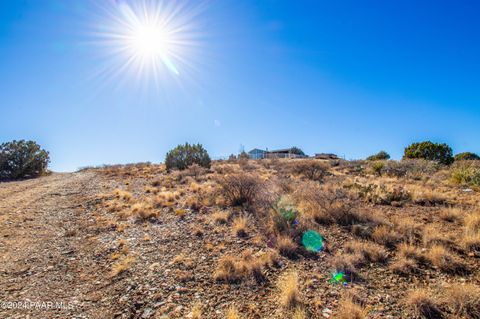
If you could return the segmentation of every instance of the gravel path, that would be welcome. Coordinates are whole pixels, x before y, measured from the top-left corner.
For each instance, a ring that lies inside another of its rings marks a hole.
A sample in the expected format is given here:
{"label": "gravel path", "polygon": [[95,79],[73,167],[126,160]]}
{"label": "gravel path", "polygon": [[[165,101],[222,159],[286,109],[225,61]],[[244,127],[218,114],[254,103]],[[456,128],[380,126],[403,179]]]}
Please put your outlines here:
{"label": "gravel path", "polygon": [[96,266],[81,256],[86,256],[89,250],[88,243],[81,234],[86,229],[81,226],[88,223],[88,214],[85,214],[85,204],[98,192],[99,180],[93,172],[80,173],[56,174],[32,180],[4,183],[0,184],[0,288],[0,318],[61,318],[78,316],[81,305],[79,297],[93,289],[91,281],[82,279],[85,269],[94,270]]}

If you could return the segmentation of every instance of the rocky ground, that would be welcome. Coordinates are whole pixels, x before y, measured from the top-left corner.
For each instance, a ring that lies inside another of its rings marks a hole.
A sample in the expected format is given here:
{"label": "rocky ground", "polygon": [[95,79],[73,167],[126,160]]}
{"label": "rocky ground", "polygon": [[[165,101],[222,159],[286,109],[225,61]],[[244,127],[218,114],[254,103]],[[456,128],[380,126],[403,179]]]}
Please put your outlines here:
{"label": "rocky ground", "polygon": [[[448,272],[426,262],[407,275],[394,271],[392,265],[400,258],[396,248],[384,245],[385,262],[369,262],[359,268],[360,277],[344,285],[332,283],[332,275],[337,270],[333,260],[346,254],[345,243],[365,241],[344,225],[334,223],[309,225],[325,237],[326,247],[317,254],[306,254],[301,251],[293,256],[277,255],[278,244],[249,206],[231,206],[225,202],[215,178],[227,174],[224,170],[245,171],[258,174],[265,181],[275,180],[282,170],[274,167],[227,165],[216,163],[210,172],[201,171],[186,175],[167,173],[161,165],[147,165],[85,170],[77,173],[55,174],[38,179],[0,184],[0,248],[2,261],[0,265],[0,318],[226,318],[228,310],[234,307],[240,318],[342,318],[342,298],[348,293],[354,296],[363,312],[362,317],[353,315],[349,318],[413,318],[420,315],[414,308],[406,306],[405,299],[410,290],[426,289],[443,301],[443,294],[451,285],[480,284],[478,253],[462,249],[459,239],[464,230],[461,220],[447,221],[440,218],[442,211],[453,205],[467,214],[478,209],[479,193],[444,184],[429,185],[414,181],[408,183],[430,188],[444,195],[448,203],[437,204],[430,194],[430,204],[412,201],[382,203],[367,201],[364,197],[354,200],[360,207],[391,221],[399,217],[408,218],[423,231],[433,231],[427,225],[435,225],[435,232],[449,240],[448,247],[468,271]],[[218,280],[216,273],[221,259],[225,256],[254,260],[268,254],[276,255],[275,261],[260,268],[261,276],[241,275],[241,279],[232,282]],[[282,306],[282,292],[278,285],[282,277],[292,271],[298,275],[298,297],[293,307]],[[351,187],[350,173],[332,167],[333,174],[321,182]],[[235,216],[248,216],[245,236],[238,236],[232,229]],[[439,302],[439,307],[445,317],[458,318],[460,314],[447,304]],[[415,244],[425,254],[431,249],[425,242],[427,236],[423,233]],[[382,181],[387,185],[400,183],[395,179]],[[144,218],[138,218],[143,210],[152,214]],[[361,185],[363,176],[354,182]],[[224,222],[219,213],[227,214]],[[473,318],[471,313],[460,315]]]}

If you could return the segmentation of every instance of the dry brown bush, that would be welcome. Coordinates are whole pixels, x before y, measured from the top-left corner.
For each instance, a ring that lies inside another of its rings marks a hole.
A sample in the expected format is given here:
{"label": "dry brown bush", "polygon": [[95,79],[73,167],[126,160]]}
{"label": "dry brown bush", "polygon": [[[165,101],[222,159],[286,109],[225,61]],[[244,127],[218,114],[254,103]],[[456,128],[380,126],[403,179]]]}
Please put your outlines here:
{"label": "dry brown bush", "polygon": [[121,199],[128,202],[132,200],[133,196],[130,192],[118,189],[116,189],[115,191],[114,189],[114,193],[116,197],[116,198]]}
{"label": "dry brown bush", "polygon": [[399,235],[402,242],[412,243],[412,244],[416,242],[421,239],[422,235],[422,230],[419,224],[410,218],[406,217],[398,217],[393,219],[394,232]]}
{"label": "dry brown bush", "polygon": [[480,319],[480,288],[473,284],[455,284],[448,288],[446,292],[445,300],[448,306],[452,308],[454,314],[461,317],[475,319]]}
{"label": "dry brown bush", "polygon": [[280,277],[277,285],[280,291],[280,303],[282,307],[289,308],[293,308],[300,304],[300,294],[298,286],[298,274],[295,272],[289,272]]}
{"label": "dry brown bush", "polygon": [[285,235],[279,235],[276,240],[276,246],[280,254],[286,257],[291,258],[295,258],[298,246],[297,245],[289,236]]}
{"label": "dry brown bush", "polygon": [[333,318],[336,319],[363,319],[367,317],[367,310],[362,307],[361,305],[356,302],[352,296],[347,294],[348,295],[343,296],[339,304],[338,309],[336,313]]}
{"label": "dry brown bush", "polygon": [[234,219],[232,223],[232,230],[235,235],[239,237],[245,237],[248,235],[247,230],[247,226],[249,223],[249,219],[247,216],[243,215],[244,216],[239,216]]}
{"label": "dry brown bush", "polygon": [[295,160],[288,163],[288,168],[293,174],[302,176],[310,180],[317,181],[322,181],[328,173],[329,165],[323,162],[316,160]]}
{"label": "dry brown bush", "polygon": [[480,234],[466,234],[461,238],[460,243],[463,249],[468,252],[480,256]]}
{"label": "dry brown bush", "polygon": [[241,280],[241,278],[245,275],[246,271],[243,264],[239,263],[234,257],[228,255],[222,257],[219,261],[217,268],[214,274],[214,279],[218,281],[224,281],[230,283],[235,283]]}
{"label": "dry brown bush", "polygon": [[353,281],[361,278],[360,274],[359,274],[355,264],[357,264],[357,260],[362,259],[362,256],[358,255],[344,254],[342,255],[338,255],[333,258],[331,263],[334,268],[336,272],[343,272],[346,277],[347,281]]}
{"label": "dry brown bush", "polygon": [[389,269],[393,272],[399,275],[403,275],[405,276],[409,275],[418,271],[418,265],[416,261],[415,260],[403,257],[399,257],[396,261],[391,264],[390,263]]}
{"label": "dry brown bush", "polygon": [[473,235],[476,234],[480,234],[480,210],[476,212],[472,213],[465,217],[464,224],[465,224],[466,232]]}
{"label": "dry brown bush", "polygon": [[407,243],[403,243],[398,246],[398,252],[399,256],[406,258],[415,260],[421,262],[425,262],[425,256],[424,256],[419,248],[411,244]]}
{"label": "dry brown bush", "polygon": [[453,223],[462,220],[463,216],[463,212],[461,209],[457,208],[449,207],[450,208],[445,208],[440,211],[439,215],[440,219],[441,219],[447,222]]}
{"label": "dry brown bush", "polygon": [[371,237],[376,243],[381,244],[387,247],[392,248],[396,246],[402,239],[401,235],[397,232],[396,233],[395,229],[389,226],[385,225],[382,225],[378,226],[374,229]]}
{"label": "dry brown bush", "polygon": [[355,262],[355,267],[361,267],[368,263],[382,263],[386,262],[388,257],[387,253],[384,248],[378,245],[368,242],[364,242],[352,241],[345,244],[345,252],[354,256],[358,256],[358,258]]}
{"label": "dry brown bush", "polygon": [[226,315],[226,319],[239,319],[241,318],[239,313],[238,312],[237,308],[234,306],[230,306],[227,310]]}
{"label": "dry brown bush", "polygon": [[261,187],[261,182],[260,178],[256,175],[248,173],[238,173],[225,176],[218,179],[218,182],[221,186],[223,191],[223,195],[230,205],[235,206],[239,206],[244,204],[248,205],[252,205],[256,199],[259,191]]}
{"label": "dry brown bush", "polygon": [[226,224],[228,220],[230,217],[230,212],[228,211],[217,211],[213,213],[212,212],[211,219],[217,224]]}
{"label": "dry brown bush", "polygon": [[417,316],[421,316],[427,319],[439,319],[443,318],[442,312],[438,306],[438,302],[433,298],[431,293],[423,289],[420,289],[409,292],[405,301],[406,305],[410,307],[414,312]]}
{"label": "dry brown bush", "polygon": [[250,250],[245,250],[240,257],[236,258],[230,255],[223,256],[219,261],[217,268],[214,273],[214,279],[217,281],[223,281],[229,283],[237,283],[250,277],[252,277],[258,283],[264,282],[265,278],[263,274],[263,270],[272,264],[273,255],[267,256],[266,255],[254,256]]}
{"label": "dry brown bush", "polygon": [[306,183],[297,189],[293,196],[298,203],[298,209],[302,212],[303,218],[308,218],[320,224],[335,224],[350,227],[356,224],[377,224],[382,222],[375,216],[365,210],[361,210],[353,206],[353,203],[350,201],[346,192],[340,189],[333,189],[329,187],[322,187],[310,183]]}
{"label": "dry brown bush", "polygon": [[115,277],[129,269],[135,260],[135,258],[131,256],[128,256],[123,259],[119,260],[119,261],[112,265],[112,268],[110,274],[110,278]]}
{"label": "dry brown bush", "polygon": [[454,244],[453,240],[450,238],[451,234],[446,232],[443,232],[439,231],[439,227],[437,225],[433,224],[429,224],[424,227],[423,234],[423,245],[426,247],[430,247],[434,245],[442,245],[446,247],[450,247]]}
{"label": "dry brown bush", "polygon": [[443,272],[448,273],[465,273],[467,270],[466,265],[462,263],[459,259],[450,252],[443,246],[439,245],[433,245],[426,255],[427,260],[434,266],[438,268]]}
{"label": "dry brown bush", "polygon": [[154,210],[154,209],[150,204],[143,202],[133,204],[131,209],[133,214],[140,220],[147,220],[155,218],[159,217],[158,216],[158,211]]}

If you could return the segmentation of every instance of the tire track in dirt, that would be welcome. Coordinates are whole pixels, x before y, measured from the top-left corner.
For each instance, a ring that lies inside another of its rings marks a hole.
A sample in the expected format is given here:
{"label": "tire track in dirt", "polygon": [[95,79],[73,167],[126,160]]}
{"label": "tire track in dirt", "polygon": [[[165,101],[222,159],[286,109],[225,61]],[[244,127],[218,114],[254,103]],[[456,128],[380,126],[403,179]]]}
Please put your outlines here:
{"label": "tire track in dirt", "polygon": [[[6,183],[0,186],[0,288],[0,317],[24,318],[28,316],[32,318],[59,318],[72,317],[81,313],[81,295],[94,289],[92,281],[82,280],[83,272],[95,272],[95,266],[91,259],[91,248],[85,238],[87,234],[83,226],[88,224],[89,217],[84,207],[86,202],[98,192],[100,180],[94,173],[77,173],[55,174],[34,180]],[[11,309],[13,304],[7,302],[28,302],[53,303],[54,308],[44,309],[33,308],[23,309]]]}

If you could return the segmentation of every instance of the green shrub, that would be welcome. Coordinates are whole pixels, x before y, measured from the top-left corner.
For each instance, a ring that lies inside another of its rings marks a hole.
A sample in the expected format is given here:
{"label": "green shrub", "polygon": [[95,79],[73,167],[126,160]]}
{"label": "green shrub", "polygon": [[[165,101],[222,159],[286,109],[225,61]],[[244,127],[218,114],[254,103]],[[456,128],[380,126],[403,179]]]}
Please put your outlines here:
{"label": "green shrub", "polygon": [[15,140],[11,142],[0,144],[0,179],[4,180],[11,179],[16,179],[36,177],[40,176],[46,173],[48,164],[50,161],[48,152],[44,150],[35,142],[22,140],[18,141]]}
{"label": "green shrub", "polygon": [[371,168],[375,175],[381,176],[382,175],[382,171],[385,165],[384,162],[380,161],[375,161],[372,166]]}
{"label": "green shrub", "polygon": [[468,160],[480,160],[480,156],[477,155],[477,154],[469,152],[464,152],[458,154],[454,156],[455,161]]}
{"label": "green shrub", "polygon": [[467,162],[465,161],[461,161],[457,163],[452,167],[451,176],[453,181],[459,184],[473,186],[480,186],[480,161],[471,161]]}
{"label": "green shrub", "polygon": [[181,170],[183,170],[193,164],[197,164],[201,166],[206,168],[210,168],[211,160],[207,152],[201,144],[192,144],[186,143],[183,145],[179,145],[175,148],[169,151],[166,155],[165,163],[168,171],[174,168]]}
{"label": "green shrub", "polygon": [[438,162],[439,163],[447,165],[451,164],[454,160],[452,154],[452,149],[446,144],[441,144],[433,143],[429,141],[426,141],[418,143],[414,143],[405,148],[403,159],[424,159]]}
{"label": "green shrub", "polygon": [[390,159],[390,155],[386,152],[385,151],[381,151],[376,154],[372,155],[368,157],[367,158],[368,161],[385,160],[386,160]]}

